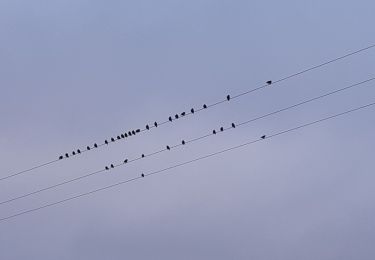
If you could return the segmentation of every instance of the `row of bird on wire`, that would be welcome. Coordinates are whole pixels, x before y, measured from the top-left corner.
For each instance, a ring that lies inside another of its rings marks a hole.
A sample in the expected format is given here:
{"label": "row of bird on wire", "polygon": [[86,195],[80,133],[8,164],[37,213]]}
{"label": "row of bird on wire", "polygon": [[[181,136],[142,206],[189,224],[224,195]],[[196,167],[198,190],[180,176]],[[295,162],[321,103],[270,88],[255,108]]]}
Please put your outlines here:
{"label": "row of bird on wire", "polygon": [[[130,137],[142,132],[146,130],[150,130],[152,128],[156,128],[160,125],[164,124],[168,122],[171,122],[185,116],[193,114],[204,109],[206,109],[210,106],[203,104],[202,108],[196,110],[193,108],[191,108],[190,112],[183,112],[179,114],[175,114],[174,116],[169,116],[168,120],[160,123],[156,122],[156,121],[152,124],[151,125],[147,124],[144,129],[138,129],[129,131],[121,134],[116,137],[112,137],[109,139],[104,141],[104,143],[100,144],[94,143],[94,145],[92,146],[87,146],[85,150],[84,148],[83,150],[79,149],[75,150],[70,153],[66,153],[63,155],[59,155],[59,160],[60,160],[81,154],[82,152],[86,152],[104,145],[107,145],[116,141]],[[226,98],[227,102],[231,100],[231,96],[227,94]],[[267,81],[266,84],[271,86],[272,82],[273,81]],[[215,135],[215,130],[213,132]]]}

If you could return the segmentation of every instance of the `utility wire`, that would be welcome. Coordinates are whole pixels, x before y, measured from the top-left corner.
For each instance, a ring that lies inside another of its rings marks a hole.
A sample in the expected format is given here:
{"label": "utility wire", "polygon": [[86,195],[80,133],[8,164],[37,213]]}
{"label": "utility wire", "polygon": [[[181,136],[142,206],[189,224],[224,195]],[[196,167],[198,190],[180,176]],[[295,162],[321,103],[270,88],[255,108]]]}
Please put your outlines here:
{"label": "utility wire", "polygon": [[325,66],[338,61],[360,53],[366,51],[375,47],[375,43],[364,48],[348,53],[344,55],[327,61],[282,78],[274,81],[269,81],[265,84],[261,86],[241,93],[233,96],[228,95],[226,99],[221,100],[209,105],[204,104],[202,108],[196,109],[192,108],[190,112],[184,112],[180,114],[176,114],[174,118],[170,115],[169,119],[160,123],[155,122],[154,125],[146,125],[146,127],[142,129],[132,130],[121,134],[108,140],[105,140],[105,142],[99,144],[95,143],[94,146],[88,146],[84,149],[79,149],[71,154],[66,153],[64,158],[63,154],[56,160],[52,160],[48,162],[14,173],[4,177],[1,177],[0,180],[1,181],[35,170],[68,158],[74,157],[82,153],[97,149],[125,138],[131,136],[141,133],[168,123],[173,121],[202,111],[203,110],[222,104],[226,102],[254,92],[265,88],[270,85],[273,85],[308,72]]}
{"label": "utility wire", "polygon": [[199,161],[212,157],[234,150],[268,139],[272,138],[294,131],[313,125],[339,117],[353,112],[367,108],[375,105],[375,102],[369,104],[358,107],[330,116],[308,123],[292,128],[266,136],[235,146],[191,160],[162,169],[145,174],[142,173],[140,176],[97,189],[58,201],[28,210],[22,211],[13,215],[8,216],[0,219],[0,223],[10,219],[26,214],[50,207],[73,200],[96,193],[105,190],[109,189],[128,183],[138,180],[145,177],[158,174],[177,168]]}
{"label": "utility wire", "polygon": [[[343,88],[338,89],[316,97],[312,98],[306,100],[284,108],[268,113],[246,121],[235,124],[225,128],[223,127],[219,128],[214,132],[192,139],[184,141],[183,139],[181,143],[172,146],[168,146],[169,148],[162,149],[130,160],[127,159],[123,162],[119,164],[113,165],[113,167],[107,166],[108,170],[114,168],[140,160],[146,157],[154,156],[160,153],[168,151],[175,148],[207,138],[220,133],[226,131],[233,129],[237,127],[241,127],[248,124],[261,119],[289,110],[308,103],[330,96],[353,88],[361,86],[364,84],[375,80],[375,77],[353,84]],[[103,169],[88,174],[65,181],[59,183],[48,187],[44,188],[16,197],[0,202],[0,205],[6,204],[17,200],[41,193],[42,192],[56,188],[91,176],[106,172],[107,171]]]}

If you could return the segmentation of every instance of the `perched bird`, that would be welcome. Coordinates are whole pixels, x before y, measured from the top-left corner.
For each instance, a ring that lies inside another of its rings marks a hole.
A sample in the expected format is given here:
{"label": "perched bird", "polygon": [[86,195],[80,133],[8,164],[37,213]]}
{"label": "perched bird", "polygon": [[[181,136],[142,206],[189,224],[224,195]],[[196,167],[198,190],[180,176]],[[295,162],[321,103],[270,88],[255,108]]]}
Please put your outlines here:
{"label": "perched bird", "polygon": [[270,85],[272,84],[272,81],[270,80],[266,82],[269,86]]}
{"label": "perched bird", "polygon": [[127,132],[126,134],[125,132],[124,135],[127,139],[128,135]]}
{"label": "perched bird", "polygon": [[216,134],[216,130],[212,130],[214,131],[211,133]]}
{"label": "perched bird", "polygon": [[105,139],[105,144],[109,145],[108,144],[108,141],[106,140]]}
{"label": "perched bird", "polygon": [[132,132],[130,130],[128,133],[128,136],[132,136]]}
{"label": "perched bird", "polygon": [[145,156],[143,153],[141,157],[144,158]]}
{"label": "perched bird", "polygon": [[67,154],[66,152],[65,157],[68,158],[69,156],[68,152]]}
{"label": "perched bird", "polygon": [[143,178],[146,176],[142,173],[141,176]]}
{"label": "perched bird", "polygon": [[150,129],[149,125],[146,125],[146,129],[149,130]]}
{"label": "perched bird", "polygon": [[135,130],[132,130],[132,134],[135,135],[136,134]]}
{"label": "perched bird", "polygon": [[179,117],[178,113],[177,115],[176,113],[175,118],[178,119]]}
{"label": "perched bird", "polygon": [[120,140],[122,138],[119,136],[117,136],[117,139]]}
{"label": "perched bird", "polygon": [[81,153],[80,149],[78,149],[77,152],[79,155]]}
{"label": "perched bird", "polygon": [[62,160],[63,158],[63,156],[59,156],[59,160]]}
{"label": "perched bird", "polygon": [[171,123],[172,121],[172,117],[170,115],[169,120]]}
{"label": "perched bird", "polygon": [[113,138],[111,138],[111,142],[114,142],[116,140]]}
{"label": "perched bird", "polygon": [[230,101],[230,97],[231,99],[230,95],[227,95],[226,99],[227,97],[227,101]]}
{"label": "perched bird", "polygon": [[128,159],[125,159],[124,162],[124,164],[128,163]]}
{"label": "perched bird", "polygon": [[91,150],[90,146],[87,146],[87,150]]}
{"label": "perched bird", "polygon": [[264,135],[260,137],[262,138],[260,139],[265,139],[266,137],[266,135]]}
{"label": "perched bird", "polygon": [[194,108],[193,108],[189,111],[193,114],[195,113],[195,112]]}
{"label": "perched bird", "polygon": [[182,141],[182,145],[185,145],[186,143],[183,139]]}
{"label": "perched bird", "polygon": [[106,165],[105,170],[109,170],[109,167],[107,166]]}
{"label": "perched bird", "polygon": [[98,148],[98,146],[95,142],[94,147],[97,148]]}
{"label": "perched bird", "polygon": [[167,145],[166,148],[168,150],[170,150],[170,146]]}
{"label": "perched bird", "polygon": [[72,153],[72,155],[75,155],[76,154],[74,150]]}
{"label": "perched bird", "polygon": [[158,123],[156,122],[154,122],[154,126],[157,127],[158,127]]}
{"label": "perched bird", "polygon": [[125,138],[125,135],[123,134],[121,134],[121,138]]}
{"label": "perched bird", "polygon": [[207,105],[205,103],[203,106],[204,109],[207,109]]}
{"label": "perched bird", "polygon": [[137,128],[136,133],[140,133],[141,131],[142,130],[138,129]]}
{"label": "perched bird", "polygon": [[224,130],[223,126],[222,128],[221,126],[220,131],[223,132]]}
{"label": "perched bird", "polygon": [[113,164],[109,165],[112,167],[110,168],[114,168],[114,165]]}
{"label": "perched bird", "polygon": [[181,115],[181,116],[185,116],[186,114],[186,112],[182,112]]}
{"label": "perched bird", "polygon": [[236,126],[233,122],[231,125],[234,129]]}

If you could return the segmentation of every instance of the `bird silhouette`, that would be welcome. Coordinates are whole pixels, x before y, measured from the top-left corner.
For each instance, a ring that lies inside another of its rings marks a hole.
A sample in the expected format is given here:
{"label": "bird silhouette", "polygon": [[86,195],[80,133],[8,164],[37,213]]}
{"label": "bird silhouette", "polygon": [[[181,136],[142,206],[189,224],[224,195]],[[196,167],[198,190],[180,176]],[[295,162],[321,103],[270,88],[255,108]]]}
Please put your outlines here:
{"label": "bird silhouette", "polygon": [[195,113],[195,112],[194,108],[193,108],[189,111],[193,114]]}
{"label": "bird silhouette", "polygon": [[81,153],[80,149],[78,149],[77,152],[79,155]]}
{"label": "bird silhouette", "polygon": [[114,142],[116,140],[113,138],[111,138],[111,142]]}
{"label": "bird silhouette", "polygon": [[149,130],[150,129],[149,125],[146,125],[146,129]]}
{"label": "bird silhouette", "polygon": [[224,130],[223,126],[222,128],[221,126],[220,131],[223,132]]}
{"label": "bird silhouette", "polygon": [[107,166],[106,165],[105,170],[109,170],[109,167]]}
{"label": "bird silhouette", "polygon": [[75,155],[76,154],[74,150],[72,153],[72,155]]}
{"label": "bird silhouette", "polygon": [[260,137],[262,138],[260,139],[265,139],[266,137],[266,135],[264,135]]}
{"label": "bird silhouette", "polygon": [[270,85],[272,84],[272,80],[270,80],[266,82],[269,86]]}
{"label": "bird silhouette", "polygon": [[207,109],[207,105],[205,103],[203,106],[204,109]]}
{"label": "bird silhouette", "polygon": [[141,157],[144,158],[145,156],[143,153]]}
{"label": "bird silhouette", "polygon": [[171,123],[172,121],[172,117],[170,115],[169,120]]}
{"label": "bird silhouette", "polygon": [[235,128],[237,126],[233,123],[231,124],[232,128]]}
{"label": "bird silhouette", "polygon": [[142,173],[141,176],[143,178],[146,176]]}
{"label": "bird silhouette", "polygon": [[135,135],[136,134],[135,130],[132,130],[132,134]]}
{"label": "bird silhouette", "polygon": [[216,130],[212,130],[214,131],[211,133],[216,134]]}
{"label": "bird silhouette", "polygon": [[181,115],[181,116],[185,116],[186,114],[186,112],[182,112]]}
{"label": "bird silhouette", "polygon": [[105,139],[105,144],[109,145],[108,144],[108,141],[106,140]]}
{"label": "bird silhouette", "polygon": [[63,158],[63,156],[59,156],[59,160],[62,160]]}
{"label": "bird silhouette", "polygon": [[121,138],[125,138],[125,135],[123,134],[121,134]]}
{"label": "bird silhouette", "polygon": [[230,95],[227,95],[226,99],[227,97],[227,101],[230,101],[231,98]]}
{"label": "bird silhouette", "polygon": [[109,165],[112,167],[110,168],[114,168],[114,165],[113,164]]}
{"label": "bird silhouette", "polygon": [[154,122],[154,126],[157,127],[158,127],[158,123],[156,122]]}
{"label": "bird silhouette", "polygon": [[91,150],[90,146],[87,146],[87,149],[88,151]]}
{"label": "bird silhouette", "polygon": [[124,135],[127,139],[128,135],[127,132],[126,134],[125,132]]}
{"label": "bird silhouette", "polygon": [[185,145],[186,143],[183,139],[182,141],[182,145]]}
{"label": "bird silhouette", "polygon": [[67,152],[65,155],[66,158],[69,158],[69,154]]}
{"label": "bird silhouette", "polygon": [[128,163],[128,159],[125,159],[124,162],[124,164]]}
{"label": "bird silhouette", "polygon": [[140,129],[136,129],[136,133],[140,133],[142,131]]}
{"label": "bird silhouette", "polygon": [[120,140],[122,138],[119,136],[117,136],[117,139]]}
{"label": "bird silhouette", "polygon": [[179,117],[178,113],[177,115],[176,113],[175,118],[178,119]]}
{"label": "bird silhouette", "polygon": [[132,136],[132,132],[130,130],[128,133],[128,136]]}
{"label": "bird silhouette", "polygon": [[172,149],[170,147],[170,146],[167,145],[166,148],[168,150]]}
{"label": "bird silhouette", "polygon": [[98,146],[95,142],[94,147],[97,148],[98,148]]}

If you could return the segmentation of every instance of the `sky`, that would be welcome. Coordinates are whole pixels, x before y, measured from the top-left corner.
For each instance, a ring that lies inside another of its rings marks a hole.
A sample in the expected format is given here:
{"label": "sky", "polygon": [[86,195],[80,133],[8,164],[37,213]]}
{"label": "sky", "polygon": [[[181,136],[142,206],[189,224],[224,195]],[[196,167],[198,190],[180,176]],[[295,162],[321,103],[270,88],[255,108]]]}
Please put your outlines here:
{"label": "sky", "polygon": [[[375,43],[373,1],[306,0],[266,1],[189,0],[88,1],[84,0],[0,0],[0,159],[0,178],[56,158],[61,154],[91,145],[129,130],[165,120],[172,115],[224,99],[227,94],[235,95],[347,53]],[[0,259],[164,259],[321,259],[325,260],[374,259],[375,219],[374,161],[375,129],[374,108],[369,108],[336,119],[273,138],[239,149],[59,205],[0,222]],[[221,126],[244,121],[375,76],[375,48],[340,61],[147,132],[90,152],[0,182],[0,197],[2,201],[101,169],[106,165],[162,149],[166,146],[204,135]],[[158,170],[334,114],[375,101],[374,82],[238,128],[48,191],[0,206],[1,218]]]}

